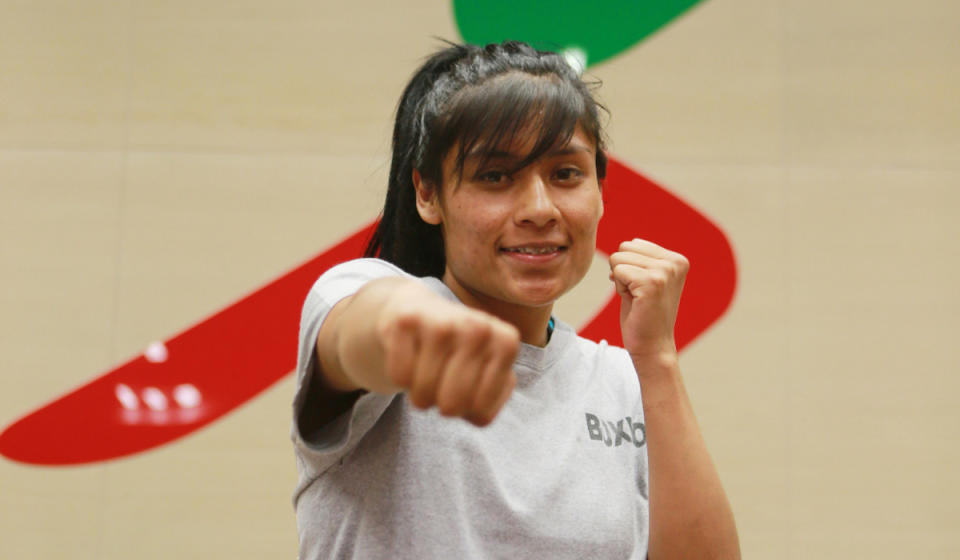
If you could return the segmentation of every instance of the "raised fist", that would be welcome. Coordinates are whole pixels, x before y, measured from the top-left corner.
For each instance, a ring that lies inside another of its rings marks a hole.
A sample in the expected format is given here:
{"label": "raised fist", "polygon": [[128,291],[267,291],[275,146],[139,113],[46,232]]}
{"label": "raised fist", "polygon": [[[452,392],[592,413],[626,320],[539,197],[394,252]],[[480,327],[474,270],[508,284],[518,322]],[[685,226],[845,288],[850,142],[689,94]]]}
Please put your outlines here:
{"label": "raised fist", "polygon": [[398,387],[407,390],[412,404],[425,409],[434,406],[445,416],[462,417],[479,427],[489,424],[507,401],[516,383],[512,367],[520,345],[519,333],[515,327],[489,314],[435,297],[426,301],[420,298],[405,300],[396,299],[381,313],[377,328],[383,345],[387,378]]}
{"label": "raised fist", "polygon": [[652,358],[676,355],[676,345],[674,339],[674,327],[681,295],[690,263],[683,255],[670,251],[651,242],[640,239],[620,243],[619,250],[610,256],[611,277],[621,298],[620,322],[624,346],[634,358]]}

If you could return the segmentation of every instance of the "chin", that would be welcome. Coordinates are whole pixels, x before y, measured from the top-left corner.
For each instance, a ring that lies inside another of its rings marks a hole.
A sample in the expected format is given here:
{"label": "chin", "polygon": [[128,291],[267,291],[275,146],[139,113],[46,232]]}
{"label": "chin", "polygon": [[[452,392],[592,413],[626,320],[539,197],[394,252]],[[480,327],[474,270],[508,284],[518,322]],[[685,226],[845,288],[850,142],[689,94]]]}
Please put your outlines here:
{"label": "chin", "polygon": [[521,286],[515,291],[517,303],[530,307],[540,307],[549,306],[553,304],[568,290],[558,286]]}

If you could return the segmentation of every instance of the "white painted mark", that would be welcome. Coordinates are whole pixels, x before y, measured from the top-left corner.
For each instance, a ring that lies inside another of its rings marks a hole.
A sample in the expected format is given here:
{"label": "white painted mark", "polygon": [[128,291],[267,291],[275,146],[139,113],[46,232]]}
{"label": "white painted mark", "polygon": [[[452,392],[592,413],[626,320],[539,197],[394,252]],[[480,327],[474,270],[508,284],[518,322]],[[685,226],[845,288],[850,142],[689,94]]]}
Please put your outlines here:
{"label": "white painted mark", "polygon": [[115,388],[115,396],[125,410],[135,410],[139,409],[139,400],[133,390],[128,386],[124,384],[118,384]]}
{"label": "white painted mark", "polygon": [[182,384],[175,387],[173,394],[174,400],[183,408],[193,408],[199,405],[202,399],[201,395],[197,388],[191,384]]}
{"label": "white painted mark", "polygon": [[149,408],[156,411],[163,411],[168,409],[168,400],[165,394],[155,387],[146,387],[142,393],[142,398]]}
{"label": "white painted mark", "polygon": [[152,363],[160,363],[164,362],[168,359],[169,355],[168,349],[162,341],[156,341],[149,344],[144,353],[144,356],[146,360]]}

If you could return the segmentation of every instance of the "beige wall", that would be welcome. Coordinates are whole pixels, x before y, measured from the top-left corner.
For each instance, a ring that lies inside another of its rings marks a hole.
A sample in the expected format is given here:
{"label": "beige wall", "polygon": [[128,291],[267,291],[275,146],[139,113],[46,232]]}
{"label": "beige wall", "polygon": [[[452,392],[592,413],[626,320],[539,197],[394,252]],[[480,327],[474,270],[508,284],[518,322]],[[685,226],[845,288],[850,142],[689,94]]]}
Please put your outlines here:
{"label": "beige wall", "polygon": [[[948,558],[960,555],[958,365],[960,254],[960,77],[959,4],[950,0],[835,2],[817,0],[709,0],[641,45],[591,71],[605,82],[601,95],[612,111],[613,153],[697,206],[726,230],[736,251],[741,278],[729,313],[683,353],[683,365],[694,403],[736,512],[746,558]],[[437,37],[456,38],[449,2],[267,2],[6,1],[0,8],[0,413],[2,425],[202,317],[313,254],[377,215],[385,183],[391,112],[406,78]],[[289,376],[252,403],[192,437],[134,458],[79,468],[35,468],[0,459],[0,558],[276,558],[296,555],[296,533],[289,499],[296,475],[287,433],[292,384]],[[586,315],[604,281],[600,274],[563,302],[572,323]]]}

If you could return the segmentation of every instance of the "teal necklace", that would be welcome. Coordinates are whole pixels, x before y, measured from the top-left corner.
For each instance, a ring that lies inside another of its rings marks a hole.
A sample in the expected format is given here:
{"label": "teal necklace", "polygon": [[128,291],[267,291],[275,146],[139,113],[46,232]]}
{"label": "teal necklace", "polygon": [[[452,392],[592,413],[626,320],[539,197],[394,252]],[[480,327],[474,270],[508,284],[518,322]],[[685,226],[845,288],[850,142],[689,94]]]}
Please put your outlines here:
{"label": "teal necklace", "polygon": [[547,331],[547,341],[548,343],[550,339],[555,328],[555,322],[553,317],[551,316],[548,322]]}

